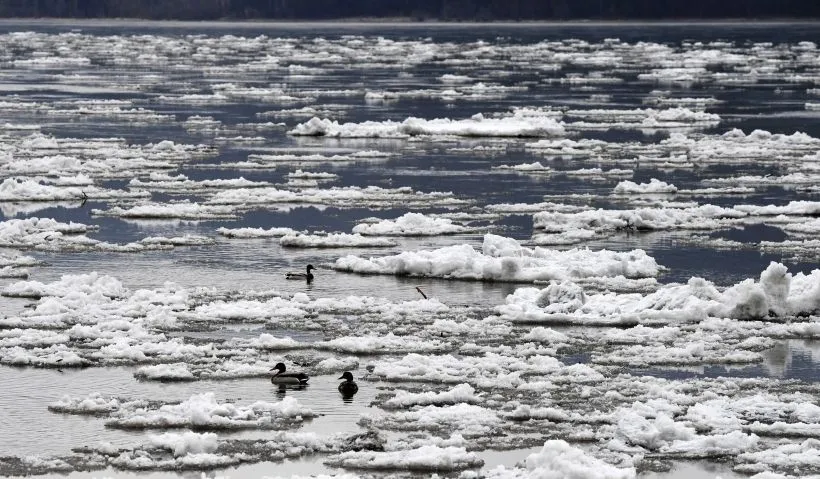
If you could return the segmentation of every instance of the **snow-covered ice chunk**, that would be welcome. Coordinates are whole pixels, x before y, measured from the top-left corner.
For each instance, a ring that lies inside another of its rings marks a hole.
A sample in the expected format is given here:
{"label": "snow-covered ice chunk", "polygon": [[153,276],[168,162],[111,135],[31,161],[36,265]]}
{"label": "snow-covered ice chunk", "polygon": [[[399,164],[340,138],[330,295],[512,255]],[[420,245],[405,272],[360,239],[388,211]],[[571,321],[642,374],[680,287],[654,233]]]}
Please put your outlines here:
{"label": "snow-covered ice chunk", "polygon": [[441,447],[433,445],[428,445],[415,449],[384,452],[369,451],[347,452],[328,458],[325,463],[333,466],[356,469],[377,470],[398,470],[422,472],[448,472],[480,467],[485,463],[476,453],[466,451],[464,447]]}
{"label": "snow-covered ice chunk", "polygon": [[233,207],[218,205],[205,205],[186,201],[178,203],[168,204],[149,203],[126,208],[115,206],[108,209],[92,209],[92,215],[140,219],[187,219],[192,220],[215,219],[232,219],[237,217],[237,212]]}
{"label": "snow-covered ice chunk", "polygon": [[438,119],[429,120],[411,117],[401,122],[387,120],[382,122],[368,121],[361,123],[348,123],[340,124],[335,121],[315,117],[307,122],[298,125],[287,133],[298,136],[324,136],[342,138],[404,138],[421,135],[440,135],[478,137],[544,137],[563,136],[565,132],[562,124],[550,116],[531,116],[515,112],[510,116],[499,118],[486,118],[479,113],[466,120]]}
{"label": "snow-covered ice chunk", "polygon": [[470,230],[466,227],[456,224],[451,220],[446,218],[431,217],[423,214],[410,212],[403,215],[393,220],[383,220],[376,223],[363,223],[355,226],[352,231],[359,234],[366,235],[397,236],[426,236],[463,233]]}
{"label": "snow-covered ice chunk", "polygon": [[288,234],[281,237],[279,241],[282,246],[290,247],[309,248],[357,248],[380,247],[390,247],[398,245],[394,240],[388,238],[378,237],[367,237],[357,233],[352,234],[342,233],[330,233],[321,235],[317,234]]}
{"label": "snow-covered ice chunk", "polygon": [[376,363],[373,374],[387,381],[428,382],[436,382],[448,384],[468,383],[483,388],[514,388],[523,384],[521,374],[554,374],[561,370],[563,366],[558,360],[550,356],[533,356],[525,359],[487,352],[482,357],[443,355],[423,355],[416,353],[410,353],[399,359],[384,359]]}
{"label": "snow-covered ice chunk", "polygon": [[[586,292],[573,282],[555,282],[544,288],[519,288],[506,298],[506,304],[496,307],[502,318],[510,321],[526,323],[636,324],[640,321],[654,321],[697,322],[710,317],[745,320],[813,314],[820,310],[820,269],[807,274],[801,273],[791,274],[783,264],[772,263],[761,273],[759,281],[748,279],[722,290],[702,278],[692,278],[685,284],[667,284],[648,294],[635,293]],[[681,349],[669,348],[667,357],[692,358],[712,356],[705,354],[716,346],[726,347],[724,342],[701,339],[687,344]],[[635,346],[633,351],[625,351],[621,358],[640,358],[640,353],[650,354],[649,350],[640,351],[645,346]],[[760,359],[759,354],[726,355],[741,362]],[[666,354],[662,348],[655,351],[662,356]],[[713,350],[715,354],[721,355],[720,350]]]}
{"label": "snow-covered ice chunk", "polygon": [[221,235],[230,238],[265,238],[280,237],[288,235],[294,235],[299,234],[299,232],[289,227],[272,227],[267,229],[261,228],[229,228],[221,227],[216,230]]}
{"label": "snow-covered ice chunk", "polygon": [[668,194],[677,192],[677,187],[662,181],[652,178],[649,183],[644,183],[638,184],[631,181],[623,181],[617,184],[614,189],[614,193],[621,195],[631,195],[635,194],[639,195],[654,194]]}
{"label": "snow-covered ice chunk", "polygon": [[257,401],[247,406],[240,406],[227,402],[219,403],[212,392],[194,395],[182,403],[164,405],[154,410],[150,409],[120,410],[105,424],[109,427],[135,429],[158,428],[176,428],[183,427],[209,429],[283,428],[292,423],[298,423],[316,416],[315,412],[303,406],[294,398],[289,396],[276,403]]}
{"label": "snow-covered ice chunk", "polygon": [[531,282],[558,279],[580,278],[622,275],[631,278],[653,277],[659,273],[660,266],[641,249],[623,253],[605,250],[595,251],[580,249],[561,251],[539,248],[531,249],[520,246],[515,240],[488,234],[484,237],[483,253],[466,244],[451,246],[429,251],[404,252],[397,255],[366,259],[351,255],[339,258],[334,265],[334,269],[365,274],[389,274],[487,281]]}
{"label": "snow-covered ice chunk", "polygon": [[619,468],[605,462],[562,440],[550,440],[545,442],[541,451],[529,455],[525,460],[523,467],[509,468],[503,465],[487,471],[487,477],[492,479],[525,478],[534,479],[538,478],[567,479],[585,478],[590,479],[633,479],[638,476],[634,468]]}
{"label": "snow-covered ice chunk", "polygon": [[3,295],[21,297],[66,296],[70,294],[82,293],[88,295],[97,295],[109,298],[123,297],[127,291],[119,280],[113,277],[94,272],[82,275],[64,275],[59,281],[47,284],[36,281],[22,281],[8,285],[3,291]]}
{"label": "snow-covered ice chunk", "polygon": [[140,367],[134,374],[135,377],[142,379],[169,381],[189,381],[197,378],[190,370],[186,364],[182,363],[174,363],[172,364],[160,364]]}
{"label": "snow-covered ice chunk", "polygon": [[214,433],[206,433],[200,434],[192,432],[186,432],[181,434],[171,433],[167,433],[160,435],[154,435],[150,436],[150,441],[153,446],[170,449],[176,457],[190,454],[213,453],[217,448],[217,435]]}
{"label": "snow-covered ice chunk", "polygon": [[401,390],[397,392],[395,396],[384,402],[383,406],[387,408],[405,408],[420,405],[424,406],[429,405],[450,405],[460,403],[474,404],[481,401],[480,397],[476,393],[474,388],[468,384],[464,383],[455,386],[447,391],[437,393],[432,391],[421,393],[411,393]]}

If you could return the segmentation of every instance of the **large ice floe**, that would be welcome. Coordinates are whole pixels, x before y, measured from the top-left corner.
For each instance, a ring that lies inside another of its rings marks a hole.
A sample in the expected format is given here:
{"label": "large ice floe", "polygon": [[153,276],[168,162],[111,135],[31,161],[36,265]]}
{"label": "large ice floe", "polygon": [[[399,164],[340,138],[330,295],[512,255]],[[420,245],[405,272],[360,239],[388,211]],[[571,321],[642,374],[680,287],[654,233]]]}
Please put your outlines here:
{"label": "large ice floe", "polygon": [[571,110],[565,113],[567,118],[576,118],[581,120],[569,123],[568,127],[574,129],[608,129],[612,128],[635,129],[680,129],[705,128],[717,125],[720,121],[720,116],[716,114],[696,111],[681,107],[675,107],[667,109],[603,110],[590,109],[584,110]]}
{"label": "large ice floe", "polygon": [[498,479],[516,477],[529,478],[544,477],[567,478],[582,477],[600,479],[630,479],[636,477],[636,472],[634,468],[617,468],[598,459],[573,446],[562,440],[551,440],[546,442],[540,452],[531,454],[524,461],[523,467],[509,468],[502,466],[489,470],[486,477]]}
{"label": "large ice floe", "polygon": [[[713,231],[758,223],[775,224],[785,229],[792,229],[798,232],[802,229],[810,230],[813,218],[820,209],[820,202],[810,201],[793,201],[783,205],[759,205],[739,204],[732,206],[720,206],[709,204],[660,205],[630,209],[601,209],[565,212],[552,210],[533,214],[533,241],[537,244],[570,244],[607,237],[622,231],[689,231],[704,230]],[[676,188],[661,181],[639,184],[624,181],[616,186],[616,193],[644,195],[670,195]]]}
{"label": "large ice floe", "polygon": [[346,123],[342,124],[326,119],[313,118],[289,131],[289,135],[304,136],[322,136],[344,138],[405,138],[422,135],[478,137],[545,137],[562,136],[565,132],[563,125],[555,119],[553,114],[547,114],[540,116],[534,115],[527,111],[517,110],[510,115],[498,118],[487,118],[479,113],[468,119],[462,120],[440,119],[428,120],[417,118],[409,118],[401,122],[386,121],[382,122]]}
{"label": "large ice floe", "polygon": [[507,304],[498,307],[502,316],[513,321],[543,323],[624,321],[638,324],[646,321],[676,324],[696,322],[712,317],[746,320],[816,314],[820,308],[818,297],[820,290],[820,270],[815,270],[809,275],[801,273],[791,274],[783,264],[773,263],[760,275],[759,281],[749,279],[722,290],[703,278],[692,278],[685,284],[670,284],[661,286],[655,291],[648,294],[634,293],[625,294],[584,292],[583,288],[570,281],[554,282],[545,288],[520,288],[507,298]]}
{"label": "large ice floe", "polygon": [[381,247],[392,247],[398,244],[390,238],[369,237],[356,233],[352,234],[342,233],[331,233],[329,234],[314,234],[310,235],[302,234],[288,234],[281,237],[279,241],[282,246],[306,248],[358,248]]}
{"label": "large ice floe", "polygon": [[98,230],[95,226],[72,222],[64,223],[48,218],[38,218],[34,217],[26,219],[13,219],[0,222],[0,246],[8,248],[41,250],[46,251],[101,251],[124,252],[141,252],[160,249],[170,249],[182,245],[199,245],[211,243],[211,239],[203,236],[187,235],[179,237],[147,237],[134,242],[123,244],[110,243],[90,238],[87,234]]}
{"label": "large ice floe", "polygon": [[562,279],[623,276],[629,278],[654,277],[660,270],[660,266],[641,249],[623,253],[611,251],[593,251],[586,249],[562,251],[539,248],[532,249],[523,247],[513,239],[487,233],[480,252],[470,245],[456,245],[428,251],[405,252],[391,256],[369,258],[346,256],[338,259],[333,266],[336,270],[365,274],[388,274],[489,281],[529,282]]}
{"label": "large ice floe", "polygon": [[313,411],[300,405],[295,398],[287,397],[276,403],[260,401],[244,406],[218,402],[212,392],[192,396],[187,400],[177,404],[150,405],[145,401],[108,398],[96,395],[86,398],[65,397],[49,406],[50,410],[61,413],[107,415],[106,426],[112,428],[135,429],[144,429],[189,428],[203,430],[238,429],[280,429],[316,416]]}
{"label": "large ice floe", "polygon": [[364,223],[357,225],[353,228],[353,233],[364,235],[405,236],[422,236],[463,233],[469,231],[469,228],[456,224],[452,220],[445,218],[439,218],[427,216],[419,213],[407,213],[393,220],[383,220],[371,223]]}

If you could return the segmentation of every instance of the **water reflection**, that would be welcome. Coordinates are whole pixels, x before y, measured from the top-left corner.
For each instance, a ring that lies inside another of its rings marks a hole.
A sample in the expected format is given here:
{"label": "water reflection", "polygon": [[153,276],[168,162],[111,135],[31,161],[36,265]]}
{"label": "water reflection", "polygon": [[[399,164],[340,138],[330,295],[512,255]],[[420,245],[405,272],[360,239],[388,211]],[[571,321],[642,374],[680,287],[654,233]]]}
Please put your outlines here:
{"label": "water reflection", "polygon": [[632,370],[632,374],[643,375],[649,375],[671,379],[682,379],[702,377],[712,378],[719,377],[796,379],[803,381],[814,382],[820,381],[820,341],[814,340],[785,340],[777,342],[771,349],[762,352],[763,360],[760,364],[734,366],[730,365],[705,365],[681,367],[662,367]]}
{"label": "water reflection", "polygon": [[276,387],[276,396],[280,399],[284,398],[287,394],[288,391],[303,391],[309,388],[309,384],[274,384]]}
{"label": "water reflection", "polygon": [[0,204],[0,213],[2,217],[7,219],[16,217],[29,215],[40,212],[47,209],[56,208],[69,209],[78,208],[84,205],[85,201],[50,201],[46,202],[42,201],[33,202],[17,201],[13,202],[3,201]]}

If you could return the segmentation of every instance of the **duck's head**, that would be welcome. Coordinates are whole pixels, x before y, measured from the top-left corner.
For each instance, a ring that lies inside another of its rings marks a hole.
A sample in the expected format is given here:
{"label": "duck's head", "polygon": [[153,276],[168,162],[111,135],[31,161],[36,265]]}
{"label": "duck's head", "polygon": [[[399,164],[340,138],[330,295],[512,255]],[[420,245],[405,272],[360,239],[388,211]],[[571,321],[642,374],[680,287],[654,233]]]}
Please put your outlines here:
{"label": "duck's head", "polygon": [[353,380],[353,376],[351,372],[347,371],[342,374],[342,375],[339,379],[344,379],[350,382],[354,381]]}
{"label": "duck's head", "polygon": [[312,269],[316,269],[312,264],[308,264],[306,267],[307,274],[308,272],[309,274]]}
{"label": "duck's head", "polygon": [[285,372],[286,368],[284,364],[284,363],[279,362],[281,363],[277,363],[271,370],[272,371],[278,371],[278,373],[282,373]]}

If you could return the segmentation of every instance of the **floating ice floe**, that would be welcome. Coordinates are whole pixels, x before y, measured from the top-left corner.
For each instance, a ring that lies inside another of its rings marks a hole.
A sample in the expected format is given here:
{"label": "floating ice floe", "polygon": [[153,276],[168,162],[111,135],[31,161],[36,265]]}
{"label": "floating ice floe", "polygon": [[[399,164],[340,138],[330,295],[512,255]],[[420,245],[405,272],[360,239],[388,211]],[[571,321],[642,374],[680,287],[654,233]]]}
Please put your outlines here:
{"label": "floating ice floe", "polygon": [[342,138],[405,138],[421,135],[434,135],[480,137],[544,137],[561,136],[565,133],[563,125],[550,116],[541,117],[526,115],[516,111],[511,116],[499,118],[486,118],[480,113],[466,120],[437,119],[429,120],[410,117],[402,122],[385,121],[381,122],[368,121],[361,123],[347,123],[343,124],[333,121],[314,117],[309,121],[296,126],[289,134],[297,136],[324,136]]}
{"label": "floating ice floe", "polygon": [[723,103],[724,102],[713,97],[673,97],[669,96],[668,92],[658,92],[658,94],[644,100],[644,103],[662,106],[692,107],[701,109]]}
{"label": "floating ice floe", "polygon": [[188,399],[177,404],[166,404],[142,400],[124,400],[93,393],[86,398],[65,396],[48,407],[51,411],[61,413],[102,415],[107,417],[106,426],[114,428],[143,429],[189,428],[219,430],[248,429],[281,429],[318,416],[313,411],[303,406],[293,397],[287,397],[277,403],[258,401],[245,406],[240,406],[230,402],[218,402],[213,393],[194,394]]}
{"label": "floating ice floe", "polygon": [[185,193],[189,193],[234,188],[270,187],[271,183],[263,181],[251,181],[241,177],[234,179],[219,179],[195,181],[191,180],[185,175],[178,175],[172,176],[165,173],[154,173],[149,175],[148,180],[142,180],[137,178],[133,179],[129,182],[129,187],[155,191],[161,191]]}
{"label": "floating ice floe", "polygon": [[567,129],[600,129],[621,128],[626,129],[639,128],[687,129],[696,128],[706,128],[718,125],[721,119],[717,114],[691,110],[683,107],[676,107],[667,109],[601,110],[571,110],[566,113],[566,119],[577,118],[582,121],[566,122]]}
{"label": "floating ice floe", "polygon": [[233,219],[237,217],[236,210],[230,206],[212,205],[195,203],[187,201],[167,204],[149,203],[126,208],[117,206],[106,209],[91,209],[92,215],[137,219],[182,219],[195,220],[218,219]]}
{"label": "floating ice floe", "polygon": [[486,477],[493,479],[532,478],[548,477],[552,479],[571,479],[583,477],[593,479],[632,479],[638,476],[634,467],[626,468],[619,468],[605,462],[562,440],[547,440],[540,451],[529,455],[524,461],[524,465],[514,467],[500,466],[486,471]]}
{"label": "floating ice floe", "polygon": [[[158,435],[148,434],[146,443],[133,447],[117,447],[107,442],[102,442],[97,445],[76,447],[74,455],[67,459],[82,467],[97,468],[108,467],[119,470],[142,471],[169,471],[192,470],[200,471],[235,466],[245,463],[280,461],[307,456],[317,453],[340,452],[350,450],[375,449],[381,448],[378,436],[367,437],[363,434],[344,436],[321,437],[314,433],[278,432],[267,432],[265,440],[241,439],[221,439],[214,432],[198,433],[189,431],[181,433],[168,432]],[[26,471],[44,474],[50,472],[65,472],[65,462],[60,459],[51,460],[31,456],[27,458]]]}
{"label": "floating ice floe", "polygon": [[431,405],[386,413],[378,413],[360,419],[360,425],[371,428],[405,431],[427,431],[443,433],[457,434],[467,437],[478,437],[490,435],[502,427],[502,419],[490,409],[478,405],[460,403],[452,405]]}
{"label": "floating ice floe", "polygon": [[397,236],[431,236],[449,234],[456,234],[471,231],[467,227],[453,223],[451,219],[428,216],[423,214],[410,212],[403,215],[393,220],[383,220],[373,223],[363,223],[357,225],[352,229],[353,233],[364,235]]}
{"label": "floating ice floe", "polygon": [[540,202],[540,203],[490,204],[485,206],[486,210],[494,213],[505,214],[529,214],[546,211],[576,212],[591,209],[590,207],[579,206],[550,202]]}
{"label": "floating ice floe", "polygon": [[24,278],[28,277],[28,271],[26,267],[36,266],[41,263],[36,258],[17,254],[11,254],[0,252],[0,278]]}
{"label": "floating ice floe", "polygon": [[294,398],[289,396],[276,403],[258,401],[246,406],[240,406],[227,402],[218,402],[213,393],[205,393],[191,396],[189,399],[178,404],[165,404],[156,409],[118,409],[106,423],[107,427],[134,429],[159,428],[175,428],[184,427],[202,429],[263,429],[267,428],[280,429],[317,416],[313,411],[303,406]]}
{"label": "floating ice floe", "polygon": [[441,447],[433,445],[422,446],[417,449],[386,452],[364,451],[358,452],[352,451],[328,458],[325,463],[333,466],[353,469],[374,470],[393,470],[423,472],[449,472],[481,467],[485,462],[475,453],[459,447]]}
{"label": "floating ice floe", "polygon": [[128,191],[104,189],[92,185],[78,186],[50,184],[33,179],[15,178],[7,178],[0,183],[0,201],[64,201],[71,200],[144,198],[151,196],[147,191]]}
{"label": "floating ice floe", "polygon": [[284,164],[289,164],[340,163],[367,161],[384,161],[389,159],[395,154],[374,150],[364,150],[335,154],[324,154],[314,153],[310,154],[288,151],[277,154],[265,154],[259,153],[249,154],[247,161],[233,162],[223,162],[207,166],[211,168],[228,169],[274,169]]}
{"label": "floating ice floe", "polygon": [[310,248],[357,248],[380,247],[392,247],[399,244],[392,239],[380,237],[368,237],[357,233],[353,234],[341,233],[329,233],[327,234],[286,234],[280,238],[279,243],[283,246],[289,247]]}
{"label": "floating ice floe", "polygon": [[[534,213],[533,218],[534,231],[533,240],[536,244],[571,244],[604,237],[626,230],[648,231],[655,230],[717,230],[752,223],[775,223],[785,228],[792,228],[796,231],[800,230],[799,222],[820,212],[820,203],[809,201],[793,201],[784,205],[768,205],[764,206],[739,204],[732,207],[724,207],[708,204],[678,207],[663,206],[638,208],[631,210],[588,210],[570,213],[549,211]],[[692,194],[697,194],[697,190],[692,190]]]}
{"label": "floating ice floe", "polygon": [[316,172],[304,171],[300,169],[288,173],[287,177],[290,179],[308,179],[320,181],[328,181],[337,179],[338,175],[333,173],[321,172]]}
{"label": "floating ice floe", "polygon": [[[698,322],[710,317],[749,320],[776,317],[816,314],[820,309],[820,270],[814,270],[809,274],[789,273],[787,267],[773,262],[760,276],[759,281],[749,279],[723,290],[701,278],[692,278],[685,284],[672,284],[661,286],[654,292],[647,294],[633,293],[625,294],[584,292],[583,288],[572,282],[555,282],[545,288],[520,288],[507,297],[506,304],[497,308],[503,319],[515,322],[534,323],[607,324],[637,324],[644,321],[658,321],[679,323]],[[720,340],[709,340],[704,344],[703,339],[687,343],[685,351],[680,350],[681,356],[696,358],[705,354],[704,350],[714,346],[720,346]],[[649,351],[644,351],[645,355],[634,354],[633,358],[650,357]],[[625,352],[622,357],[629,357],[631,353]],[[674,354],[670,353],[667,357],[672,358]],[[667,354],[659,350],[659,355]],[[760,359],[756,356],[747,359]]]}
{"label": "floating ice floe", "polygon": [[526,359],[491,353],[487,353],[482,357],[443,355],[438,356],[409,353],[402,358],[381,360],[375,366],[373,374],[386,381],[419,382],[434,382],[448,384],[460,384],[466,382],[479,388],[517,388],[524,383],[522,374],[555,374],[565,367],[556,359],[549,356],[533,356]]}
{"label": "floating ice floe", "polygon": [[468,404],[481,402],[481,399],[473,387],[466,383],[457,385],[447,391],[439,393],[433,392],[415,393],[399,390],[395,396],[384,402],[383,407],[393,409],[401,409],[413,406],[442,405],[449,405],[461,403],[466,403]]}
{"label": "floating ice floe", "polygon": [[377,257],[368,259],[350,255],[337,259],[333,267],[337,270],[365,274],[407,275],[468,280],[526,282],[545,281],[556,279],[608,277],[621,275],[630,278],[656,277],[661,267],[642,250],[620,253],[606,250],[596,251],[581,249],[561,251],[538,248],[533,249],[525,248],[513,239],[486,234],[481,253],[468,244],[450,246],[430,251],[404,252],[393,256]]}
{"label": "floating ice floe", "polygon": [[820,240],[807,239],[801,240],[787,240],[780,242],[763,241],[758,244],[758,248],[762,251],[772,253],[784,255],[791,255],[791,257],[799,261],[816,261],[820,256]]}
{"label": "floating ice floe", "polygon": [[817,458],[820,453],[820,440],[812,438],[798,443],[787,443],[759,451],[749,451],[738,455],[738,470],[752,473],[772,469],[800,475],[798,477],[815,473],[820,467],[820,462]]}
{"label": "floating ice floe", "polygon": [[440,82],[448,84],[459,84],[472,82],[475,80],[468,75],[450,74],[444,74],[437,78]]}
{"label": "floating ice floe", "polygon": [[815,152],[820,144],[820,139],[814,138],[802,132],[797,132],[790,135],[769,132],[764,130],[755,130],[747,134],[739,129],[732,129],[719,136],[706,136],[695,138],[690,138],[683,134],[673,132],[668,139],[661,140],[660,146],[671,151],[678,151],[685,152],[687,158],[700,164],[705,163],[732,163],[745,162],[751,159],[767,162],[778,162],[789,157],[798,157]]}
{"label": "floating ice floe", "polygon": [[562,170],[560,173],[567,176],[584,178],[605,180],[611,178],[619,179],[617,178],[632,177],[634,174],[634,170],[617,168],[612,168],[605,170],[601,168],[596,167],[592,168],[582,168],[575,170]]}
{"label": "floating ice floe", "polygon": [[463,205],[467,202],[457,198],[450,192],[434,192],[426,193],[415,191],[410,187],[390,188],[383,188],[376,186],[352,187],[321,189],[307,189],[297,192],[272,188],[236,189],[221,191],[212,196],[203,207],[219,207],[232,206],[246,209],[280,203],[332,204],[337,207],[349,207],[358,206],[381,207],[399,205],[403,207],[426,206],[450,207]]}
{"label": "floating ice floe", "polygon": [[369,91],[364,94],[364,101],[369,104],[391,103],[404,99],[435,99],[446,102],[453,102],[459,100],[485,100],[493,98],[502,98],[512,91],[524,91],[526,87],[520,87],[496,85],[490,85],[479,83],[473,85],[451,86],[444,89],[424,89],[389,91]]}
{"label": "floating ice floe", "polygon": [[11,144],[12,159],[0,165],[0,174],[21,176],[44,175],[51,177],[58,177],[70,175],[85,175],[94,180],[129,178],[154,170],[168,170],[187,160],[212,156],[215,151],[213,147],[204,145],[185,145],[166,140],[154,144],[138,145],[128,144],[121,138],[92,138],[86,139],[58,138],[37,133],[26,137],[16,139]]}
{"label": "floating ice floe", "polygon": [[635,194],[639,195],[654,194],[673,194],[677,192],[678,188],[671,184],[652,178],[649,183],[640,183],[640,184],[630,181],[623,181],[617,184],[614,189],[614,193],[620,195],[631,195]]}
{"label": "floating ice floe", "polygon": [[218,234],[230,238],[269,238],[282,237],[288,235],[296,235],[300,233],[292,228],[284,227],[274,227],[266,229],[262,228],[229,228],[221,227],[216,230]]}
{"label": "floating ice floe", "polygon": [[542,165],[540,162],[533,162],[535,163],[512,165],[501,165],[493,167],[494,169],[503,170],[510,170],[518,172],[533,173],[538,173],[542,174],[549,173],[553,172],[553,169],[547,166]]}
{"label": "floating ice floe", "polygon": [[189,381],[197,379],[195,375],[185,363],[173,363],[171,364],[164,364],[145,366],[138,368],[134,375],[136,378],[141,379],[165,381]]}
{"label": "floating ice floe", "polygon": [[597,153],[601,153],[606,148],[611,146],[608,142],[600,140],[586,139],[543,139],[535,142],[525,144],[525,148],[546,155],[575,156],[590,156]]}
{"label": "floating ice floe", "polygon": [[47,240],[50,235],[78,235],[92,231],[96,228],[80,223],[62,223],[49,218],[29,218],[27,219],[14,219],[5,221],[0,224],[0,241],[3,246],[26,246],[33,241],[42,240]]}
{"label": "floating ice floe", "polygon": [[354,354],[394,354],[414,352],[425,353],[443,352],[451,349],[447,342],[432,340],[424,340],[413,337],[407,338],[389,334],[378,336],[368,335],[346,336],[315,344],[318,349],[326,349],[339,352]]}

